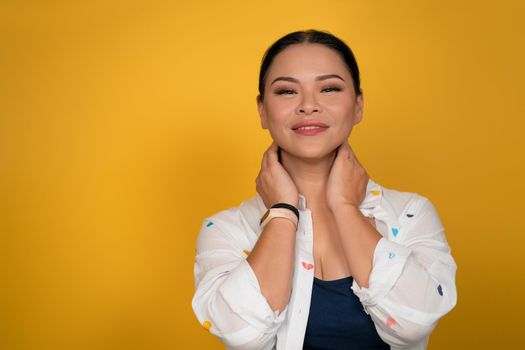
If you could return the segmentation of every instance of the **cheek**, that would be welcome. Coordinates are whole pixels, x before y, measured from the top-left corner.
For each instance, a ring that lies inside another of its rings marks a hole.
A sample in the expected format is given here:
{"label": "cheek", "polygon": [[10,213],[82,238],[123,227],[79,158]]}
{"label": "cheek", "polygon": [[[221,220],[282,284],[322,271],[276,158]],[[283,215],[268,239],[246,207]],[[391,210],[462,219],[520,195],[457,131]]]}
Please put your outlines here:
{"label": "cheek", "polygon": [[273,101],[267,104],[267,117],[270,124],[276,125],[280,125],[286,121],[289,117],[294,109],[291,104],[284,101]]}
{"label": "cheek", "polygon": [[327,106],[325,109],[333,118],[337,120],[337,123],[341,125],[346,124],[351,124],[353,119],[355,115],[355,109],[353,104],[349,103],[335,103]]}
{"label": "cheek", "polygon": [[345,104],[347,105],[339,104],[334,104],[329,109],[329,114],[333,117],[335,122],[337,125],[337,135],[344,135],[348,136],[348,135],[352,130],[354,124],[355,114],[355,107],[351,104]]}

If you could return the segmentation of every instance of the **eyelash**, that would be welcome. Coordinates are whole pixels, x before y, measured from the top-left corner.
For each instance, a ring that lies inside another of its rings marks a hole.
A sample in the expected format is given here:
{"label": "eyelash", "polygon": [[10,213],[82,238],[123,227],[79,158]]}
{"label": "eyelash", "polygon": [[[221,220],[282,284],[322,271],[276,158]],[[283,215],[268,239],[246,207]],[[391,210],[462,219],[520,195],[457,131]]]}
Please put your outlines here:
{"label": "eyelash", "polygon": [[329,91],[328,92],[334,91],[339,92],[337,91],[341,91],[341,88],[337,87],[329,87],[325,88],[321,91],[327,90],[331,90]]}
{"label": "eyelash", "polygon": [[[293,89],[281,89],[276,92],[277,95],[289,95],[294,94],[297,92]],[[325,92],[323,91],[330,92],[334,91],[336,92],[341,91],[341,89],[337,87],[329,87],[321,89],[321,92]]]}
{"label": "eyelash", "polygon": [[291,95],[291,94],[295,93],[295,90],[291,89],[281,89],[283,90],[279,90],[275,93],[278,95]]}

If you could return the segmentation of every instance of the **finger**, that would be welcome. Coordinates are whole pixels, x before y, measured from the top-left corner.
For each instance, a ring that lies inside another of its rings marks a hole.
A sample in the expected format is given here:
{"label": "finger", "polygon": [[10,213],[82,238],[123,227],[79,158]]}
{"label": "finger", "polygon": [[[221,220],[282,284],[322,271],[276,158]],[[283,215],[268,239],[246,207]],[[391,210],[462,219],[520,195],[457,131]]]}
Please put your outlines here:
{"label": "finger", "polygon": [[268,165],[276,163],[278,163],[278,146],[277,146],[274,141],[268,150],[267,157],[267,162]]}
{"label": "finger", "polygon": [[359,165],[359,167],[364,169],[364,168],[359,160],[355,154],[353,155],[354,161],[355,163]]}
{"label": "finger", "polygon": [[338,151],[338,156],[342,158],[349,158],[348,145],[347,141],[345,141],[339,146]]}
{"label": "finger", "polygon": [[351,158],[355,158],[355,154],[351,146],[348,141],[344,143],[346,144],[344,145],[349,159]]}
{"label": "finger", "polygon": [[264,153],[262,161],[262,167],[266,168],[267,166],[268,168],[269,163],[268,161],[269,155],[271,152],[272,147],[274,146],[274,142],[272,142],[272,144],[268,147]]}
{"label": "finger", "polygon": [[343,157],[342,152],[343,154],[343,144],[342,144],[338,146],[335,151],[335,154],[332,160],[332,164],[334,164],[337,160],[339,158]]}
{"label": "finger", "polygon": [[353,149],[349,143],[347,143],[348,153],[349,151],[349,156],[354,159],[357,160],[357,158],[356,154]]}
{"label": "finger", "polygon": [[261,170],[265,168],[266,166],[266,156],[267,152],[266,150],[263,154],[261,161]]}
{"label": "finger", "polygon": [[356,164],[357,164],[358,169],[360,169],[365,172],[366,172],[366,171],[357,157],[357,156],[353,151],[352,153],[352,161]]}

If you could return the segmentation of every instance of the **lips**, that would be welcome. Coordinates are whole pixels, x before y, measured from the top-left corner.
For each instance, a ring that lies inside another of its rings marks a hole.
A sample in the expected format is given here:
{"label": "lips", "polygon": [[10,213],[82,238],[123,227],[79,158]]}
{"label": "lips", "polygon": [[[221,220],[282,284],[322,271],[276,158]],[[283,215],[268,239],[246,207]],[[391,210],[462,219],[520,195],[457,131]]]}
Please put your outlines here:
{"label": "lips", "polygon": [[329,126],[321,122],[309,121],[307,122],[306,121],[296,124],[292,127],[293,131],[299,135],[306,136],[314,136],[318,134],[322,133],[327,130]]}
{"label": "lips", "polygon": [[312,122],[304,122],[298,123],[292,126],[292,129],[295,130],[312,130],[320,128],[328,128],[328,125],[325,124],[320,122],[316,122],[310,121]]}

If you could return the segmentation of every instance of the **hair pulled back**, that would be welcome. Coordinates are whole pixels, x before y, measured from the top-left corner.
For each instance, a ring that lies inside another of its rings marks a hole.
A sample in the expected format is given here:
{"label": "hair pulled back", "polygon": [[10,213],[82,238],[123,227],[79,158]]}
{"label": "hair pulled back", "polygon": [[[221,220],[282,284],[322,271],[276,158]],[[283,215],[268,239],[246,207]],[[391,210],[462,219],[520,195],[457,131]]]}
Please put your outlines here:
{"label": "hair pulled back", "polygon": [[345,44],[342,40],[327,32],[311,29],[309,30],[292,32],[279,39],[268,48],[263,57],[260,69],[258,90],[259,92],[258,100],[262,102],[264,98],[266,75],[268,70],[276,56],[285,49],[290,46],[296,44],[308,43],[313,44],[320,44],[334,50],[340,55],[347,67],[353,81],[353,84],[356,95],[361,95],[360,79],[358,66],[354,55],[349,46]]}

